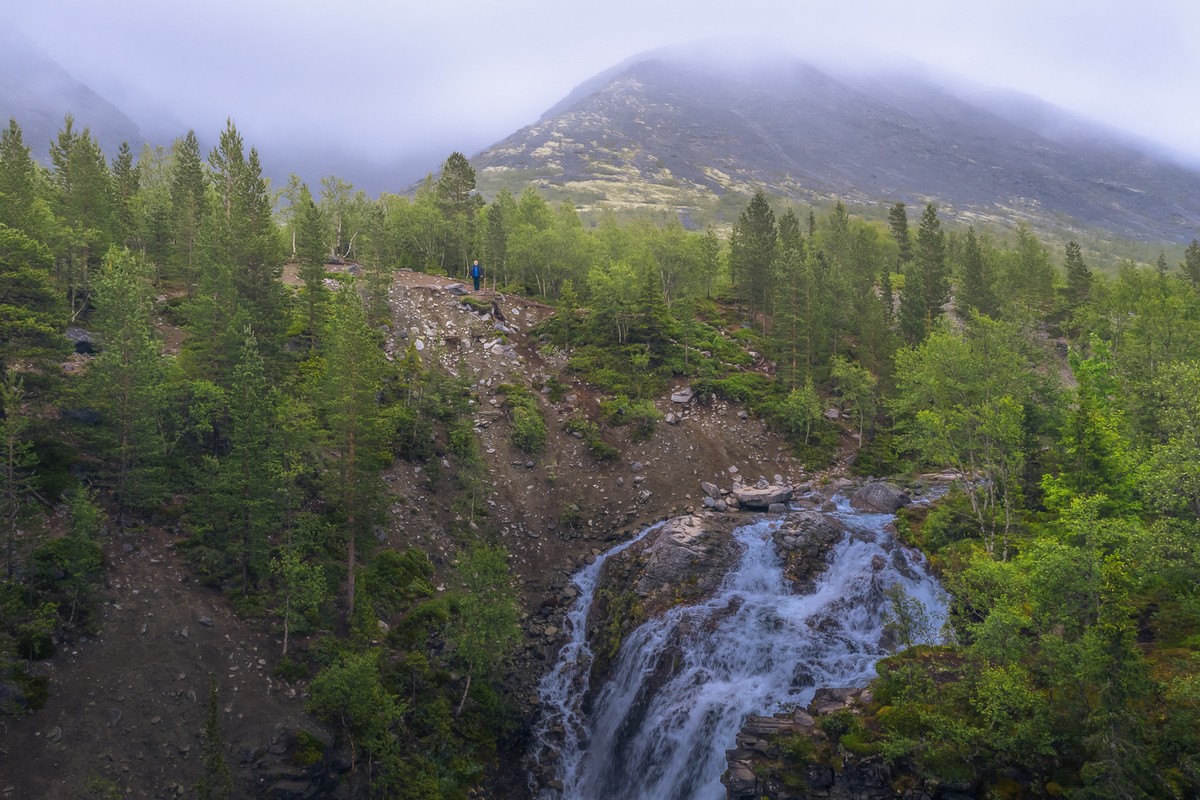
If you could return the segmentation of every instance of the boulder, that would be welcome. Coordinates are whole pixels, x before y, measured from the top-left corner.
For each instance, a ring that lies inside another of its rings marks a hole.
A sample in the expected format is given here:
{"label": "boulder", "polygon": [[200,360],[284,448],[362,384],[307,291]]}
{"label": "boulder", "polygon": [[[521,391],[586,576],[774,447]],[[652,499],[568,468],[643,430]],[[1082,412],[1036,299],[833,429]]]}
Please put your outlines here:
{"label": "boulder", "polygon": [[792,498],[793,490],[791,486],[773,486],[769,485],[764,488],[752,488],[740,487],[734,489],[733,494],[739,505],[743,508],[762,510],[768,509],[773,503],[785,504]]}
{"label": "boulder", "polygon": [[865,485],[853,493],[850,498],[851,505],[857,510],[879,513],[894,513],[902,507],[911,503],[911,499],[906,492],[893,484],[882,481],[874,481]]}
{"label": "boulder", "polygon": [[686,387],[686,388],[673,392],[671,396],[671,400],[673,403],[684,404],[690,403],[694,396],[694,391],[692,387]]}
{"label": "boulder", "polygon": [[470,293],[470,291],[466,289],[462,283],[453,283],[444,287],[446,291],[452,295],[458,296],[462,296]]}
{"label": "boulder", "polygon": [[706,481],[701,481],[700,486],[705,495],[715,500],[720,498],[721,494],[719,489],[716,485]]}

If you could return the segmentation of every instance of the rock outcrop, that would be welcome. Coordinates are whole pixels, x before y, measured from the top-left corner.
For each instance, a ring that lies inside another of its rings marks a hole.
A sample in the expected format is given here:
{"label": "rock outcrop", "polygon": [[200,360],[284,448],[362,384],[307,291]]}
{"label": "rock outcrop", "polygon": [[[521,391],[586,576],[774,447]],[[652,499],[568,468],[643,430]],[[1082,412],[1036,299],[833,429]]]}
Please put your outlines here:
{"label": "rock outcrop", "polygon": [[850,497],[850,503],[855,509],[876,513],[894,513],[911,502],[909,495],[902,489],[893,484],[882,481],[874,481],[866,484],[853,493]]}

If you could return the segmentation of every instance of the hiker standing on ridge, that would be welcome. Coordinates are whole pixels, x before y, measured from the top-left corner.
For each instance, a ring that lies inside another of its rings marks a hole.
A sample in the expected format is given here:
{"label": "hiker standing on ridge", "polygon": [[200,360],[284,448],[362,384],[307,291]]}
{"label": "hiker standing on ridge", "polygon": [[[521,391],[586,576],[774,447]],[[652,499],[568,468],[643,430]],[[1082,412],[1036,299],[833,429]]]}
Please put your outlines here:
{"label": "hiker standing on ridge", "polygon": [[480,283],[483,273],[482,268],[477,260],[474,261],[470,271],[470,274],[473,281],[474,291],[478,292],[480,288]]}

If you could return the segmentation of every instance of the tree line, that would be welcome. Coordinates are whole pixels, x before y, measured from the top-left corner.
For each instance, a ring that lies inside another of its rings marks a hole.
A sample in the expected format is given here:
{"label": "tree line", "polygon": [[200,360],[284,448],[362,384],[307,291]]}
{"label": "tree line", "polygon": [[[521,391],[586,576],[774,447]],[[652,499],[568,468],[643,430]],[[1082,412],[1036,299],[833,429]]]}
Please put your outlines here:
{"label": "tree line", "polygon": [[[547,204],[532,187],[483,200],[468,160],[455,153],[410,196],[369,197],[331,176],[315,192],[295,177],[276,194],[264,179],[259,156],[230,122],[205,158],[194,133],[135,157],[125,146],[109,164],[88,132],[67,119],[44,168],[32,161],[15,122],[0,137],[0,360],[6,572],[2,650],[9,673],[48,649],[52,631],[82,624],[102,566],[97,537],[105,522],[178,521],[194,569],[246,613],[269,614],[283,632],[282,670],[312,679],[314,712],[336,723],[366,777],[359,790],[380,796],[463,797],[508,729],[497,680],[517,636],[515,599],[478,498],[488,479],[471,425],[472,386],[409,352],[389,362],[380,347],[392,273],[404,268],[462,277],[477,256],[493,289],[536,296],[557,310],[534,334],[566,357],[566,372],[547,384],[552,395],[568,380],[584,380],[604,394],[599,417],[568,421],[598,461],[616,457],[620,439],[652,436],[660,417],[653,400],[680,381],[759,413],[815,468],[838,456],[866,475],[950,468],[957,484],[945,502],[904,522],[905,534],[930,553],[956,600],[947,645],[884,662],[882,692],[892,710],[867,716],[849,743],[936,774],[1036,781],[1082,796],[1183,796],[1200,786],[1195,766],[1197,610],[1196,376],[1200,344],[1200,243],[1192,242],[1181,265],[1123,263],[1114,276],[1095,273],[1075,241],[1058,257],[1024,225],[1008,236],[946,226],[930,202],[911,231],[905,204],[892,205],[886,224],[853,218],[842,204],[802,212],[755,193],[726,233],[602,214],[586,223],[571,203]],[[380,471],[396,458],[422,465],[430,487],[454,493],[463,520],[456,592],[435,593],[427,554],[373,546],[372,529],[386,519]],[[546,445],[537,399],[508,387],[515,444],[533,453]],[[64,374],[68,324],[96,334],[98,353]],[[67,537],[46,536],[39,509],[65,500],[76,523]],[[358,263],[362,275],[328,281],[327,263]],[[380,654],[377,620],[401,618]]]}

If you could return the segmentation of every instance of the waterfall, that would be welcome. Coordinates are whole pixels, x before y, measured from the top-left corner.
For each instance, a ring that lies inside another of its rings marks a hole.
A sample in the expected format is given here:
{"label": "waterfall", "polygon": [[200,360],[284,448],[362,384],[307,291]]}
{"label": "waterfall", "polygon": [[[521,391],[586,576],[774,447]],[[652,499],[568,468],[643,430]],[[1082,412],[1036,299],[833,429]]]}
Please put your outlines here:
{"label": "waterfall", "polygon": [[605,685],[598,690],[588,715],[580,708],[592,657],[585,638],[586,619],[603,561],[633,543],[614,548],[574,578],[580,592],[566,624],[571,636],[558,661],[539,686],[544,715],[535,731],[535,761],[557,777],[552,787],[540,789],[540,800],[724,800],[725,790],[718,780],[725,769],[725,755],[747,715],[775,713],[782,705],[806,706],[817,688],[863,685],[875,676],[874,664],[887,654],[885,629],[893,586],[924,606],[929,623],[925,636],[940,629],[946,613],[945,593],[925,569],[920,554],[900,546],[885,529],[892,515],[854,513],[843,501],[834,514],[851,530],[830,553],[830,563],[809,595],[792,594],[785,580],[770,532],[779,522],[761,521],[738,528],[734,534],[744,553],[714,597],[698,605],[676,607],[627,635]]}

